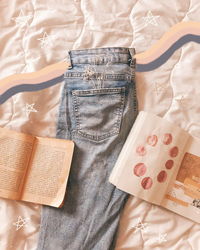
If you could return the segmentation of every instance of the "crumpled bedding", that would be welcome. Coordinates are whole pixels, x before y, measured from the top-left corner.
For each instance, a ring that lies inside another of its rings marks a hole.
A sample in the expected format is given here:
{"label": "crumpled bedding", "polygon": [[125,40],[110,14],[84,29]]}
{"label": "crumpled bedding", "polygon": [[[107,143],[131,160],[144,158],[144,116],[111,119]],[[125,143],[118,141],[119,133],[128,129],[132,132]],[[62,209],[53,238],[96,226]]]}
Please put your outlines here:
{"label": "crumpled bedding", "polygon": [[[52,0],[48,1],[42,0],[2,0],[0,4],[0,66],[1,78],[17,73],[36,71],[46,66],[67,59],[67,50],[100,47],[135,47],[137,53],[145,51],[158,40],[171,27],[180,21],[200,21],[199,11],[200,5],[198,0],[186,1],[171,0],[167,1],[145,0],[108,1],[88,0]],[[200,45],[192,42],[185,45],[174,53],[172,57],[163,65],[157,69],[150,72],[137,73],[136,78],[139,109],[153,112],[174,122],[195,136],[200,138],[200,106],[198,101],[200,94],[199,81],[200,73],[199,69]],[[149,204],[134,197],[130,197],[121,216],[117,240],[116,249],[120,250],[149,249],[183,250],[188,249],[198,250],[200,246],[200,225],[162,208]],[[4,126],[15,130],[40,136],[54,137],[61,88],[63,82],[52,87],[36,92],[26,92],[16,94],[0,106],[0,126]],[[0,199],[0,250],[14,249],[21,250],[32,250],[36,249],[40,220],[41,206],[34,204]]]}

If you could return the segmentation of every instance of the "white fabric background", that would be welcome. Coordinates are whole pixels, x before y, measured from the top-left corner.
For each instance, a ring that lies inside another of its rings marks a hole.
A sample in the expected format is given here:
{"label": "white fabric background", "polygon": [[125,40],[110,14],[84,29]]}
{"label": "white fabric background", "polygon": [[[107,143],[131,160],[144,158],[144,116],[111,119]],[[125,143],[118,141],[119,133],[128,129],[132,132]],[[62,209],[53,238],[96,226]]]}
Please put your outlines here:
{"label": "white fabric background", "polygon": [[[171,27],[181,21],[200,21],[200,2],[196,0],[186,0],[182,1],[176,0],[161,1],[151,0],[101,0],[52,0],[48,1],[42,0],[0,0],[0,66],[1,78],[16,73],[36,71],[48,65],[65,59],[68,49],[75,49],[101,47],[135,47],[137,53],[145,51],[160,38]],[[191,42],[185,45],[180,49],[161,67],[151,72],[137,73],[136,78],[139,104],[140,110],[147,110],[168,118],[196,136],[200,137],[199,97],[200,93],[199,83],[200,75],[200,45]],[[200,226],[180,216],[132,197],[127,203],[121,218],[120,228],[118,234],[117,249],[124,250],[145,249],[196,250],[200,249]],[[55,126],[61,83],[45,90],[32,93],[19,93],[0,106],[0,126],[5,126],[9,128],[41,136],[55,136]],[[40,220],[40,206],[38,205],[0,199],[0,249],[34,250],[36,246]],[[136,230],[136,224],[141,221],[144,225],[144,230]],[[21,226],[16,227],[17,220]]]}

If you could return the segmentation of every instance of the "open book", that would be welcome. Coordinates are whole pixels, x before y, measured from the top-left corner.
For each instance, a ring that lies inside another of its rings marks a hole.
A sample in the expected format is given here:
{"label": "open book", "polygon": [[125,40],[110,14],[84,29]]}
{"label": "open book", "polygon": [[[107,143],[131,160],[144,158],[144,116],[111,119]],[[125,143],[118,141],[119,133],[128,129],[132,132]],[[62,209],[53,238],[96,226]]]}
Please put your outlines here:
{"label": "open book", "polygon": [[47,138],[37,137],[14,131],[4,128],[0,128],[0,197],[31,202],[48,205],[56,207],[61,207],[65,193],[73,152],[74,144],[72,141],[53,138]]}
{"label": "open book", "polygon": [[138,116],[133,126],[125,143],[109,178],[110,182],[120,189],[147,201],[164,207],[190,219],[200,223],[200,140],[193,137],[188,133],[179,127],[162,118],[152,114],[141,111]]}

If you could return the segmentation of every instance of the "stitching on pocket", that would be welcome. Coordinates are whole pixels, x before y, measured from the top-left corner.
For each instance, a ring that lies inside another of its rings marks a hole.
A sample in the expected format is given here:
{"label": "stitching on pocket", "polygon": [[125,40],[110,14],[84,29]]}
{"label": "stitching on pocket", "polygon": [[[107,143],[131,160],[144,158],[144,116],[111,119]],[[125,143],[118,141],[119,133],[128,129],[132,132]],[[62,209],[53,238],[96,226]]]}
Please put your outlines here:
{"label": "stitching on pocket", "polygon": [[80,118],[79,108],[80,104],[77,96],[76,95],[72,95],[73,100],[74,104],[73,106],[75,117],[76,125],[77,129],[80,129],[80,121],[79,116]]}
{"label": "stitching on pocket", "polygon": [[[123,113],[125,98],[125,91],[126,87],[117,87],[115,88],[107,88],[99,89],[79,90],[73,90],[72,93],[73,102],[76,126],[76,128],[74,132],[74,134],[78,134],[85,138],[98,142],[106,139],[110,137],[119,133]],[[80,106],[79,97],[98,95],[110,95],[108,94],[115,95],[120,95],[120,104],[117,108],[116,106],[117,111],[116,113],[117,119],[113,125],[113,130],[102,135],[93,135],[83,131],[81,131],[80,113],[79,108],[80,110]]]}
{"label": "stitching on pocket", "polygon": [[97,89],[81,90],[73,90],[72,93],[73,96],[88,96],[98,94],[111,94],[109,93],[116,94],[120,94],[124,92],[125,91],[125,87],[121,87],[117,88],[105,88]]}
{"label": "stitching on pocket", "polygon": [[120,130],[121,118],[122,120],[121,116],[122,117],[124,105],[125,97],[124,93],[125,95],[125,92],[122,92],[121,99],[121,104],[119,108],[118,109],[118,118],[115,125],[118,129],[119,130]]}

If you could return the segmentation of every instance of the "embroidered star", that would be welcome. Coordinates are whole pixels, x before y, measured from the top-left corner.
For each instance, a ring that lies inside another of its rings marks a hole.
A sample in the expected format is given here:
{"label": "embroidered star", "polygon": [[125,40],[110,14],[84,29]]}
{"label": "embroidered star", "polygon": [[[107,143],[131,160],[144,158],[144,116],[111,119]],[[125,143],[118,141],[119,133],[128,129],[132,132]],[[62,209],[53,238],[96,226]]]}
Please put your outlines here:
{"label": "embroidered star", "polygon": [[160,244],[167,241],[166,236],[167,238],[167,234],[165,233],[166,234],[159,233],[159,235],[156,239],[156,243],[157,242]]}
{"label": "embroidered star", "polygon": [[29,117],[30,113],[33,112],[38,112],[33,106],[36,104],[34,103],[30,104],[26,104],[26,107],[24,109],[26,113],[26,116]]}
{"label": "embroidered star", "polygon": [[90,79],[96,72],[94,68],[95,67],[93,67],[89,65],[90,66],[85,66],[84,71],[84,75],[83,73],[84,79]]}
{"label": "embroidered star", "polygon": [[16,22],[16,26],[17,25],[21,27],[26,26],[24,25],[28,25],[28,22],[31,18],[32,20],[33,15],[25,15],[23,10],[21,8],[19,15],[16,17],[10,18]]}
{"label": "embroidered star", "polygon": [[114,72],[111,68],[110,70],[110,66],[112,69],[111,65],[112,67],[113,61],[112,63],[113,58],[112,54],[111,57],[109,54],[107,58],[108,60],[108,61],[105,66],[106,66],[107,70],[104,70],[104,73],[113,74],[114,74]]}
{"label": "embroidered star", "polygon": [[140,216],[137,223],[134,227],[135,228],[135,232],[139,231],[144,232],[142,231],[146,232],[147,230],[147,223],[142,223]]}
{"label": "embroidered star", "polygon": [[16,226],[16,231],[17,231],[21,228],[26,225],[29,219],[30,218],[24,218],[24,219],[20,216],[18,216],[17,222],[16,222],[12,224]]}
{"label": "embroidered star", "polygon": [[145,16],[147,17],[143,17],[141,18],[145,21],[145,25],[146,27],[149,23],[150,24],[154,26],[158,26],[157,19],[161,16],[154,16],[151,11],[148,11],[147,15]]}
{"label": "embroidered star", "polygon": [[154,86],[154,90],[156,93],[158,95],[163,92],[166,88],[166,85],[158,83],[155,83]]}
{"label": "embroidered star", "polygon": [[184,108],[185,108],[187,107],[187,103],[186,98],[182,95],[183,96],[176,97],[175,100],[176,101],[180,104],[179,105],[183,107]]}
{"label": "embroidered star", "polygon": [[44,31],[43,36],[44,37],[40,38],[36,39],[40,41],[41,48],[47,47],[47,46],[51,47],[53,45],[53,41],[52,40],[53,36],[49,36],[46,31],[45,33]]}

